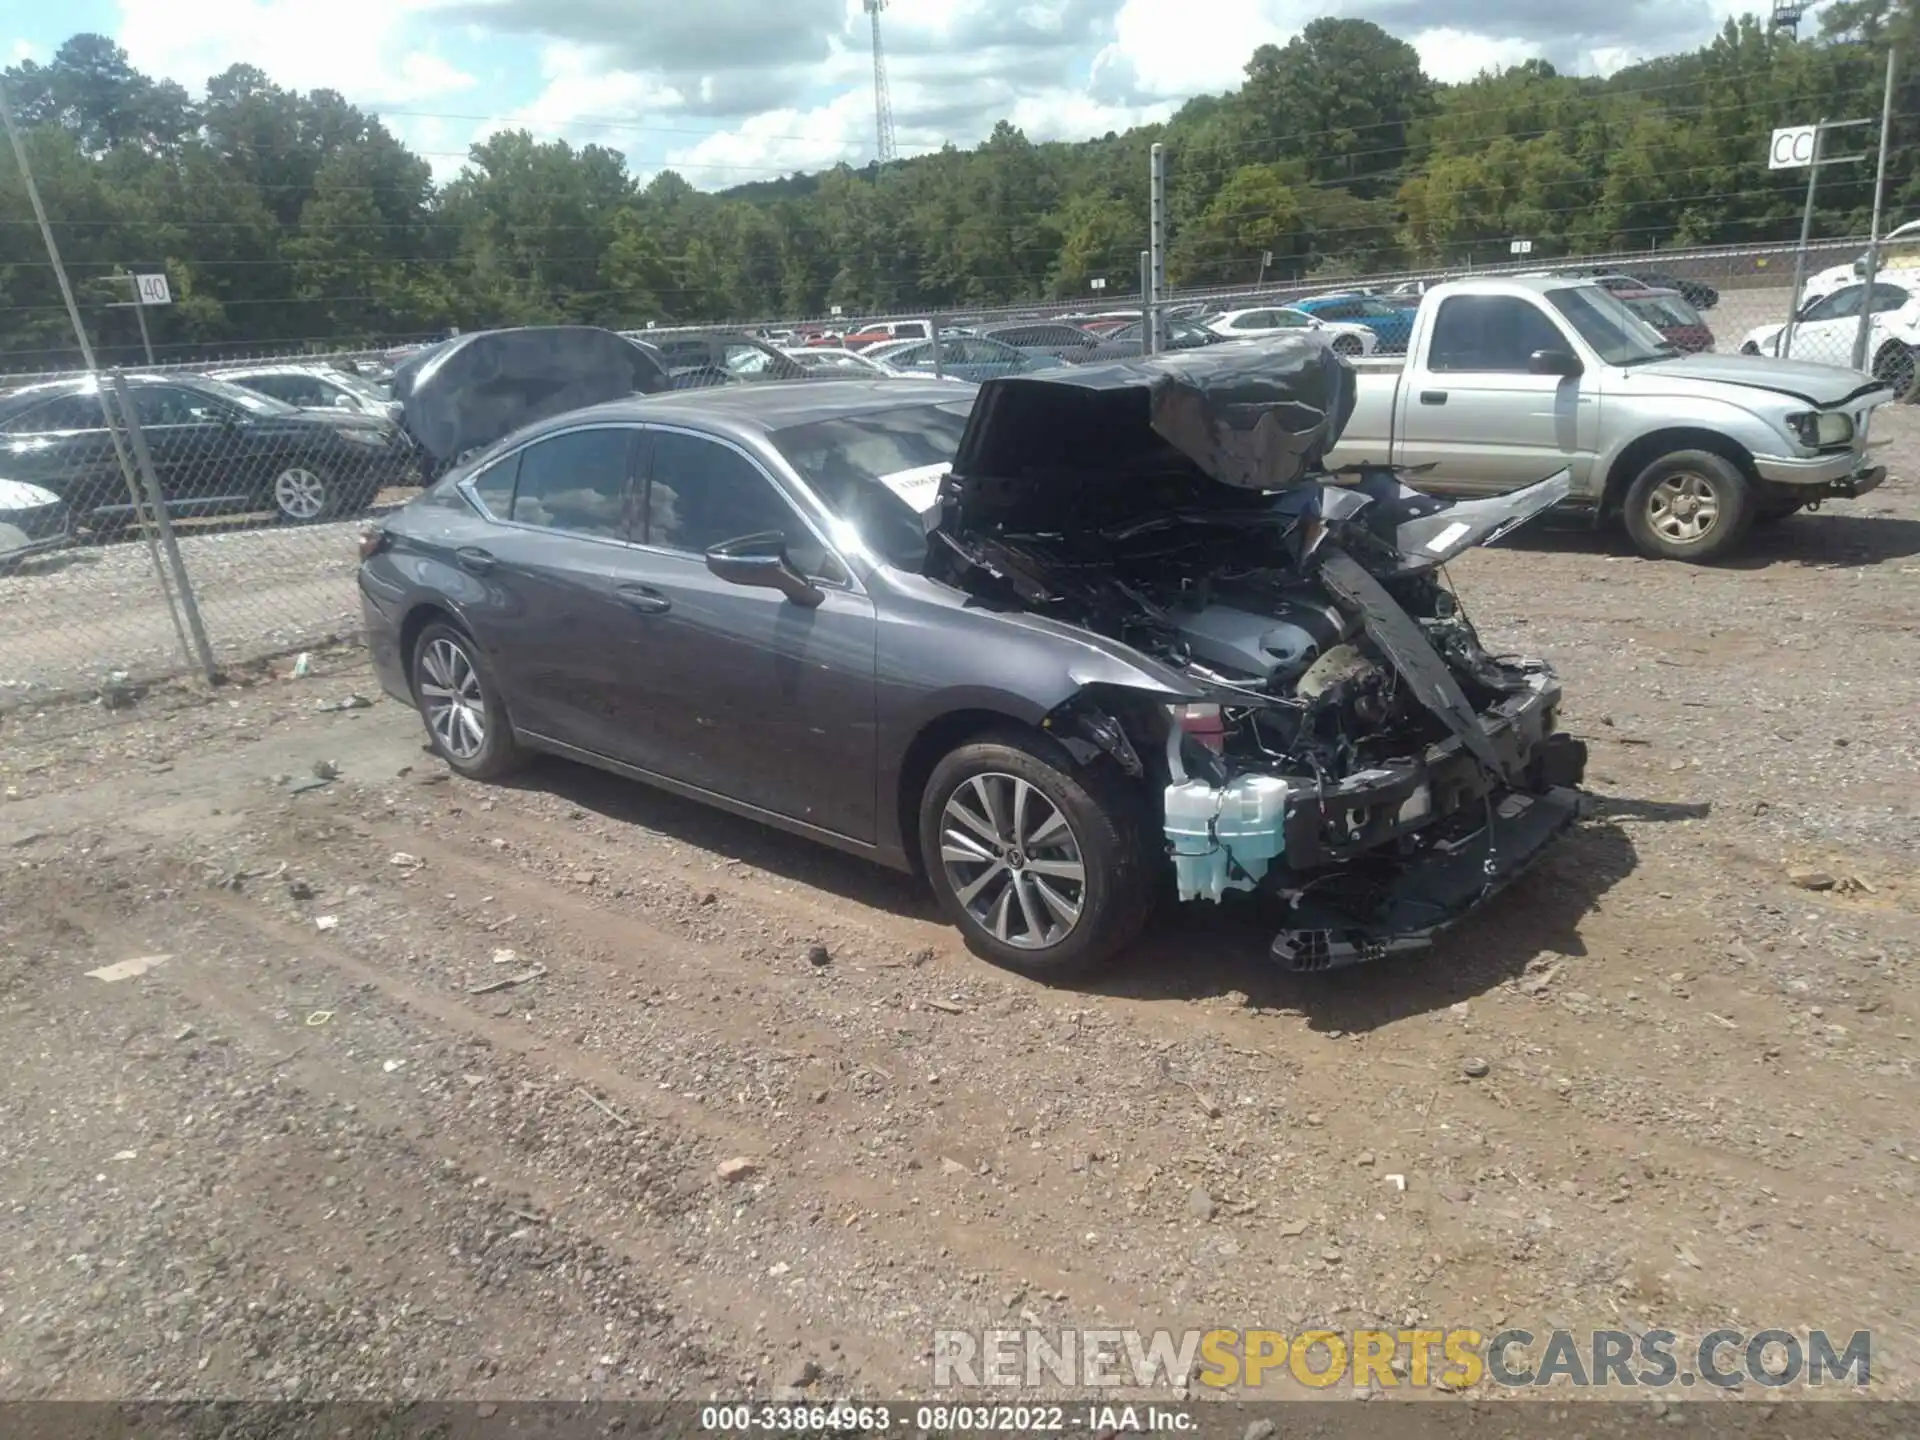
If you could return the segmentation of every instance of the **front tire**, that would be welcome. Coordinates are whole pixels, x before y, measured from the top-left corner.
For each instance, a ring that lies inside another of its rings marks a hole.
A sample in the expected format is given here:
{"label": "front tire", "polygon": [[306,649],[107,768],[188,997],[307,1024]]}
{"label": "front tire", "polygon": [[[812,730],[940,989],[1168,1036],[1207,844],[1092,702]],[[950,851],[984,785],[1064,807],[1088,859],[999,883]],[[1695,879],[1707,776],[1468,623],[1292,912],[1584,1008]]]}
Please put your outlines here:
{"label": "front tire", "polygon": [[1153,850],[1141,796],[1119,776],[1099,767],[1076,768],[1063,750],[1045,737],[1011,730],[983,736],[954,750],[935,767],[922,797],[919,830],[924,866],[943,912],[976,952],[1006,968],[1049,979],[1079,974],[1109,960],[1140,933],[1154,905]]}
{"label": "front tire", "polygon": [[438,621],[425,627],[416,642],[411,660],[412,689],[434,750],[456,772],[473,780],[494,780],[510,774],[525,758],[515,739],[499,688],[476,643],[462,631]]}
{"label": "front tire", "polygon": [[1736,465],[1716,453],[1689,449],[1664,455],[1645,468],[1629,487],[1624,504],[1624,523],[1635,548],[1649,558],[1704,562],[1727,554],[1741,542],[1754,519],[1756,507],[1752,484]]}
{"label": "front tire", "polygon": [[1335,353],[1349,359],[1359,357],[1362,352],[1362,343],[1351,335],[1344,335],[1335,338],[1332,343],[1332,348]]}

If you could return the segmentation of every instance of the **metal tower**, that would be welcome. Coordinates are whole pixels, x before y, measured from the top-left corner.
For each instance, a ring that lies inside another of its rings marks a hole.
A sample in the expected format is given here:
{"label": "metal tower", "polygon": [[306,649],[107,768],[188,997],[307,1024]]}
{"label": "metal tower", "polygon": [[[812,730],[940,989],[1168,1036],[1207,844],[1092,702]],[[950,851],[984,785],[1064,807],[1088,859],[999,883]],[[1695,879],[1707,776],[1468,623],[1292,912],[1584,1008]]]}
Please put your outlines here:
{"label": "metal tower", "polygon": [[863,0],[863,6],[871,20],[875,107],[878,161],[883,164],[897,159],[895,129],[885,64],[881,27],[881,14],[888,0]]}
{"label": "metal tower", "polygon": [[1811,8],[1811,0],[1774,0],[1769,30],[1777,33],[1783,32],[1790,38],[1797,38],[1799,24],[1806,10]]}

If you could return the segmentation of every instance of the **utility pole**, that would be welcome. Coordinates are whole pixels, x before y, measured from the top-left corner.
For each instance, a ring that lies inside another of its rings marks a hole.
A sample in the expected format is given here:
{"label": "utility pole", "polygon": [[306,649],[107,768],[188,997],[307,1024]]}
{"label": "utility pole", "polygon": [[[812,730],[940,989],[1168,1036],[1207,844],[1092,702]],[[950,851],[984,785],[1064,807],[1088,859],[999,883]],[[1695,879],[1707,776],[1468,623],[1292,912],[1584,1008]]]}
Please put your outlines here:
{"label": "utility pole", "polygon": [[863,7],[870,18],[877,147],[877,159],[882,166],[897,159],[897,142],[882,40],[881,15],[888,0],[863,0]]}
{"label": "utility pole", "polygon": [[1143,334],[1146,340],[1146,354],[1158,354],[1161,349],[1162,328],[1160,306],[1165,290],[1166,199],[1165,194],[1165,153],[1163,143],[1154,143],[1150,155],[1150,263],[1149,294]]}
{"label": "utility pole", "polygon": [[1801,293],[1805,277],[1806,254],[1810,238],[1820,166],[1828,164],[1856,163],[1864,159],[1864,155],[1826,157],[1823,152],[1827,132],[1870,124],[1870,120],[1831,122],[1823,117],[1814,127],[1800,239],[1796,252],[1794,278],[1789,300],[1789,314],[1776,346],[1776,354],[1783,359],[1790,356],[1794,330],[1801,308]]}
{"label": "utility pole", "polygon": [[1866,370],[1871,362],[1869,355],[1873,291],[1879,268],[1883,198],[1887,167],[1896,73],[1897,51],[1891,48],[1888,53],[1875,184],[1871,211],[1870,240],[1863,279],[1864,288],[1852,357],[1853,369]]}

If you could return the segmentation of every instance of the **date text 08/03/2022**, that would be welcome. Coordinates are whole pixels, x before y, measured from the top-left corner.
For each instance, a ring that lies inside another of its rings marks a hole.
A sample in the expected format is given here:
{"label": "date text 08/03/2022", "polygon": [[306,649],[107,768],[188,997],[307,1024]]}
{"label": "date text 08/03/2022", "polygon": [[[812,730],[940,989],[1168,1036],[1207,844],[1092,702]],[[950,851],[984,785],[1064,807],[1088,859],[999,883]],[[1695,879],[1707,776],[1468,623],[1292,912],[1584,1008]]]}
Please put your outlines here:
{"label": "date text 08/03/2022", "polygon": [[922,1432],[1005,1433],[1123,1432],[1172,1433],[1192,1431],[1195,1421],[1186,1409],[1156,1405],[1104,1404],[979,1404],[825,1405],[737,1403],[704,1406],[700,1413],[700,1429],[716,1433],[884,1432],[895,1427]]}

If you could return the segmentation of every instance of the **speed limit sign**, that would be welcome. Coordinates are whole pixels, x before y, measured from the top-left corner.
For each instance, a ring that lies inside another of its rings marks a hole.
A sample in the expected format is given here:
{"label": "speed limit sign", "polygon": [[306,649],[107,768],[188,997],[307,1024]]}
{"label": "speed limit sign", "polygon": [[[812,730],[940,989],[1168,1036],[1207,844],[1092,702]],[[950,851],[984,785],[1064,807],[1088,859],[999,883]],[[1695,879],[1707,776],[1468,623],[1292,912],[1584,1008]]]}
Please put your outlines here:
{"label": "speed limit sign", "polygon": [[165,274],[142,274],[134,277],[136,282],[136,292],[139,303],[143,305],[166,305],[171,303],[171,296],[168,278]]}

